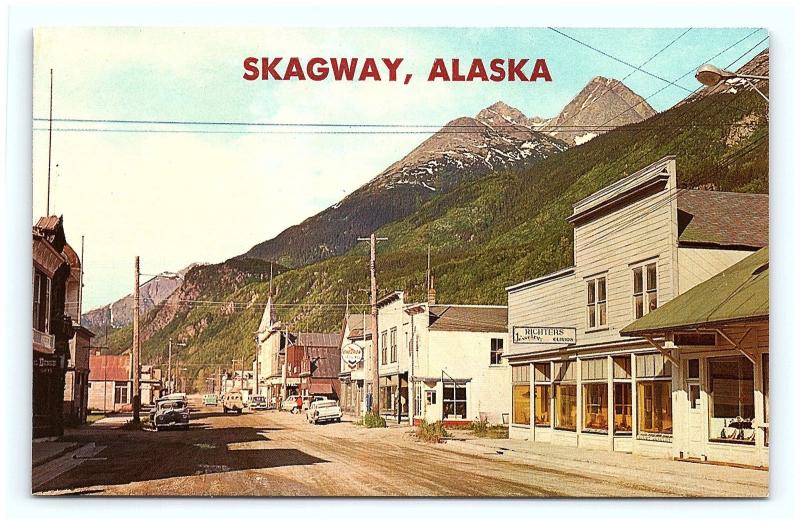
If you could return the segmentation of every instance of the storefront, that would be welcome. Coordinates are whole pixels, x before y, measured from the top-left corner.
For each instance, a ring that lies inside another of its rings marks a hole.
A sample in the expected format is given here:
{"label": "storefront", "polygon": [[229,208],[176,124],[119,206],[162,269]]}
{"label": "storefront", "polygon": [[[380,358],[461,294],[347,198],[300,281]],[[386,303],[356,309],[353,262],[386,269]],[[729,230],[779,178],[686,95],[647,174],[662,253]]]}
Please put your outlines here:
{"label": "storefront", "polygon": [[675,435],[672,453],[674,457],[693,460],[743,464],[766,467],[769,463],[769,351],[768,248],[764,248],[721,273],[681,295],[662,308],[643,317],[622,330],[623,334],[644,337],[673,363],[672,400]]}

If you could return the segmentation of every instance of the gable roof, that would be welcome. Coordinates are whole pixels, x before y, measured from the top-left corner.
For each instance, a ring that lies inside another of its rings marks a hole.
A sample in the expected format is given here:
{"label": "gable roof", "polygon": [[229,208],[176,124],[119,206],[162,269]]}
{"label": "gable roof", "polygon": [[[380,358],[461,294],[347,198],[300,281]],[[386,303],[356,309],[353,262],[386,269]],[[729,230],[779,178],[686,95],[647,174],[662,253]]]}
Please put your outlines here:
{"label": "gable roof", "polygon": [[89,367],[90,371],[89,378],[90,381],[127,381],[131,380],[130,367],[130,354],[116,355],[98,355],[95,353],[90,353],[89,360]]}
{"label": "gable roof", "polygon": [[678,296],[659,308],[632,323],[621,330],[621,334],[631,336],[662,333],[669,330],[694,328],[742,320],[751,320],[769,318],[769,252],[768,247],[756,252],[706,281]]}
{"label": "gable roof", "polygon": [[428,308],[430,313],[429,329],[433,331],[456,331],[479,332],[507,332],[507,324],[508,310],[506,306],[468,305],[432,305]]}
{"label": "gable roof", "polygon": [[712,246],[761,248],[768,245],[769,233],[769,196],[765,194],[755,194],[700,190],[680,190],[677,197],[679,232],[679,242],[684,245],[712,245]]}

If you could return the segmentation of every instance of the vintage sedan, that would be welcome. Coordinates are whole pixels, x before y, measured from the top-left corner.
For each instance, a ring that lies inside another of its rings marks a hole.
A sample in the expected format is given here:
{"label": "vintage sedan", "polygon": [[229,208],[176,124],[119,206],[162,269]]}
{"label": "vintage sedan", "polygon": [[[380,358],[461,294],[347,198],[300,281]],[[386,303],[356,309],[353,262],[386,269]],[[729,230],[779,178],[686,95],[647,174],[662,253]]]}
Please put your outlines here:
{"label": "vintage sedan", "polygon": [[178,396],[168,395],[156,400],[153,408],[150,412],[151,423],[155,430],[158,431],[169,427],[188,428],[190,424],[190,413],[188,403],[184,398]]}
{"label": "vintage sedan", "polygon": [[333,421],[337,422],[341,421],[342,413],[341,409],[336,400],[316,400],[310,404],[310,405],[306,412],[307,421],[311,424],[316,424],[320,422]]}

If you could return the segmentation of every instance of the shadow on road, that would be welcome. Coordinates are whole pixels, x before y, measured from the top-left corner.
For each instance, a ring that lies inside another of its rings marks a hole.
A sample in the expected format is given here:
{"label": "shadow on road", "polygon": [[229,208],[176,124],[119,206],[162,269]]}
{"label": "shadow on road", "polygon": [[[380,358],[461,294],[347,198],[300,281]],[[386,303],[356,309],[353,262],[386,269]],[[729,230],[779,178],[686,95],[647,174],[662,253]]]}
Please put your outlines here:
{"label": "shadow on road", "polygon": [[[327,461],[293,448],[260,448],[250,443],[269,442],[268,434],[281,428],[261,427],[213,427],[202,423],[203,418],[218,415],[214,413],[203,413],[188,429],[162,432],[130,431],[108,429],[74,433],[69,440],[83,440],[107,447],[100,455],[106,460],[89,461],[40,487],[38,491],[81,489],[92,486],[109,485],[121,485],[137,482],[204,474],[322,463]],[[238,424],[235,416],[230,416],[230,424]],[[175,492],[163,495],[191,495],[187,493]]]}

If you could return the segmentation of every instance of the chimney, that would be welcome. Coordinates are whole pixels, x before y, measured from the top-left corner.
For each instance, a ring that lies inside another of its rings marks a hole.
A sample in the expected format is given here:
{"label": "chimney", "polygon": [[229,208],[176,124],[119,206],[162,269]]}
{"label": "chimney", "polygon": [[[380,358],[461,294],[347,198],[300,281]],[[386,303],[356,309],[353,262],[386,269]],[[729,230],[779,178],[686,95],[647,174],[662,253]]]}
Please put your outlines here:
{"label": "chimney", "polygon": [[434,280],[433,275],[430,275],[430,281],[429,286],[427,292],[427,301],[429,305],[436,304],[436,293],[433,282]]}

